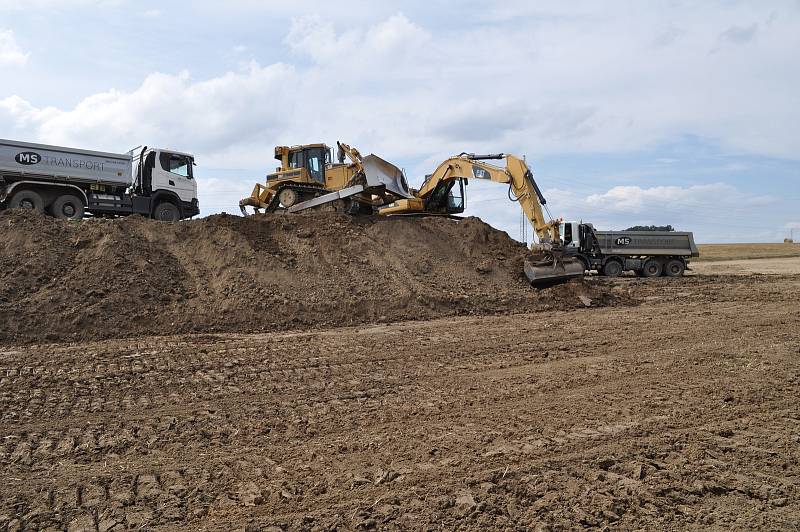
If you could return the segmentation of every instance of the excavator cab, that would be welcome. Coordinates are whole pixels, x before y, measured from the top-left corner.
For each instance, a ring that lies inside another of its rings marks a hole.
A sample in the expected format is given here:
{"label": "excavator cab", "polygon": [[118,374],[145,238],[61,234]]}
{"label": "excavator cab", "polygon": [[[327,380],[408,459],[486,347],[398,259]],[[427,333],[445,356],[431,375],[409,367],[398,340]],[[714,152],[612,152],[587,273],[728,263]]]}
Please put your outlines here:
{"label": "excavator cab", "polygon": [[426,201],[425,208],[426,212],[434,212],[444,214],[460,214],[464,212],[466,204],[465,186],[469,183],[463,179],[459,178],[448,181],[441,181],[437,185]]}

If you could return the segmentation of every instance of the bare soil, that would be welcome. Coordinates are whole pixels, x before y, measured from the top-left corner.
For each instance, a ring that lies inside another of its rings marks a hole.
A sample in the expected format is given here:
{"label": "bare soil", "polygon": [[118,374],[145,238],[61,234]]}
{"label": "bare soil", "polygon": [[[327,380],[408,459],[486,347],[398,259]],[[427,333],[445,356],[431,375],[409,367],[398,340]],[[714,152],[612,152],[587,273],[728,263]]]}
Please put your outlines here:
{"label": "bare soil", "polygon": [[707,530],[794,529],[800,521],[800,315],[800,274],[707,275],[697,274],[680,279],[621,278],[607,284],[595,279],[565,289],[568,295],[586,289],[622,295],[641,303],[584,308],[514,307],[512,299],[496,314],[463,315],[444,305],[444,317],[410,320],[265,332],[175,332],[169,335],[127,333],[127,338],[31,343],[24,334],[0,348],[0,530],[431,530],[700,529]]}
{"label": "bare soil", "polygon": [[254,332],[337,326],[461,315],[481,315],[539,310],[581,308],[587,296],[594,306],[632,303],[625,291],[600,283],[575,283],[532,291],[522,269],[528,248],[478,219],[354,217],[332,214],[284,216],[278,214],[246,218],[222,215],[168,225],[138,217],[68,223],[22,211],[3,211],[0,220],[0,343],[78,340],[196,332]]}

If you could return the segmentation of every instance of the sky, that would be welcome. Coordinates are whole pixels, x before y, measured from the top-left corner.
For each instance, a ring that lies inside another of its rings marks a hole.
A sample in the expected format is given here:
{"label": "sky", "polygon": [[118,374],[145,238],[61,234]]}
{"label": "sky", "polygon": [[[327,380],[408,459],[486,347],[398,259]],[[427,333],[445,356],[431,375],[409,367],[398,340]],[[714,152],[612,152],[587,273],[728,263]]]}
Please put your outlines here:
{"label": "sky", "polygon": [[[773,242],[800,231],[800,1],[673,0],[540,2],[527,0],[426,2],[297,1],[0,0],[0,137],[117,152],[146,144],[194,153],[202,216],[217,212],[238,213],[238,201],[275,166],[273,146],[342,141],[402,166],[413,187],[448,156],[460,153],[510,153],[527,158],[554,217],[591,222],[600,229],[623,229],[632,225],[667,225],[694,232],[698,242]],[[501,184],[472,182],[468,188],[467,211],[521,240],[520,212]]]}

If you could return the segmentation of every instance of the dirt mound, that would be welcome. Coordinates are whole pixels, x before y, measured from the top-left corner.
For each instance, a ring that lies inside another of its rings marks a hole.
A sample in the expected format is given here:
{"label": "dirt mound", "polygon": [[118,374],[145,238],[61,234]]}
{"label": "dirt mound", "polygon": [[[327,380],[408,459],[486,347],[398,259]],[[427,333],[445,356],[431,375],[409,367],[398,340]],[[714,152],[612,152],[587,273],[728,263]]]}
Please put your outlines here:
{"label": "dirt mound", "polygon": [[521,270],[527,248],[478,219],[351,217],[334,214],[249,217],[222,215],[168,225],[136,217],[68,223],[24,212],[0,212],[0,231],[5,235],[0,245],[0,341],[30,341],[98,338],[208,331],[262,331],[430,318],[446,315],[466,315],[584,307],[588,296],[594,306],[626,302],[625,295],[611,294],[607,287],[575,282],[543,290],[531,290]]}

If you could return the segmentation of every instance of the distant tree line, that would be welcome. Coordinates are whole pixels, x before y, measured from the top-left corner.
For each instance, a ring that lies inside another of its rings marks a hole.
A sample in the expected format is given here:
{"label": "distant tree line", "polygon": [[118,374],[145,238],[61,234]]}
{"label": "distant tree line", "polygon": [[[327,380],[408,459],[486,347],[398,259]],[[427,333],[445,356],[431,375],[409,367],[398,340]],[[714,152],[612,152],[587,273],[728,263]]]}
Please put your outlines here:
{"label": "distant tree line", "polygon": [[675,231],[674,227],[670,225],[662,226],[648,225],[650,226],[633,226],[625,230],[627,231]]}

